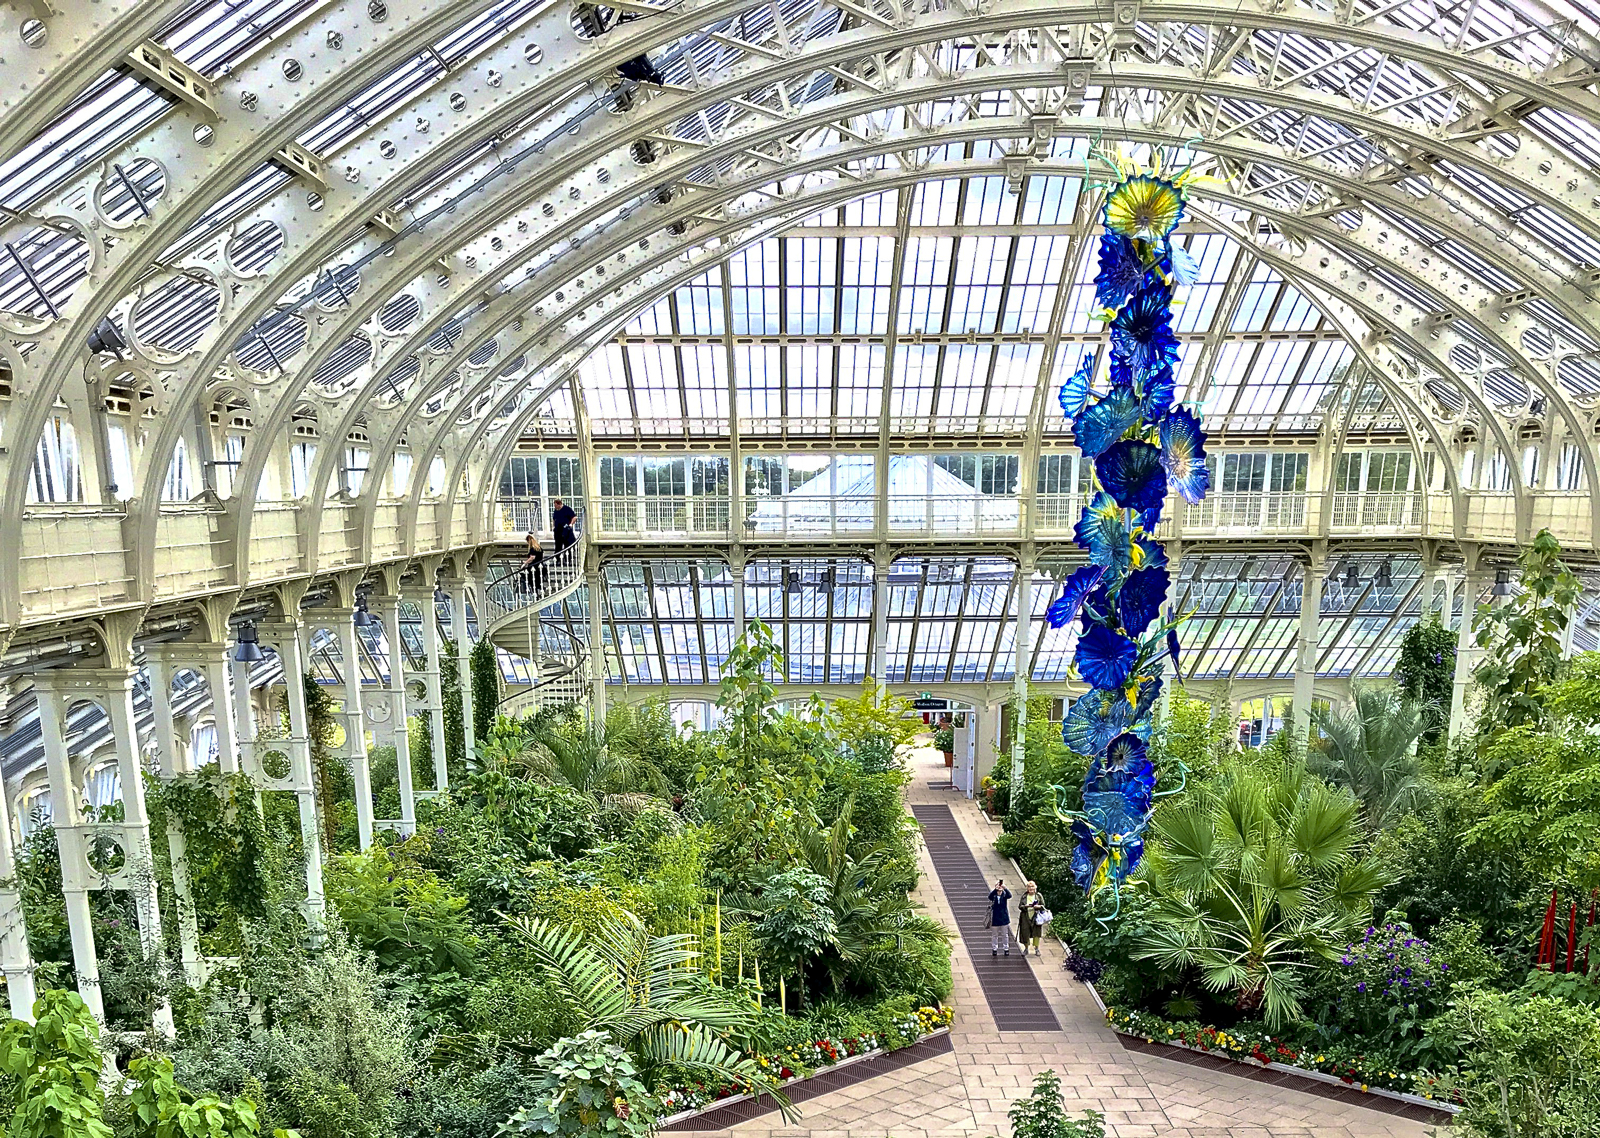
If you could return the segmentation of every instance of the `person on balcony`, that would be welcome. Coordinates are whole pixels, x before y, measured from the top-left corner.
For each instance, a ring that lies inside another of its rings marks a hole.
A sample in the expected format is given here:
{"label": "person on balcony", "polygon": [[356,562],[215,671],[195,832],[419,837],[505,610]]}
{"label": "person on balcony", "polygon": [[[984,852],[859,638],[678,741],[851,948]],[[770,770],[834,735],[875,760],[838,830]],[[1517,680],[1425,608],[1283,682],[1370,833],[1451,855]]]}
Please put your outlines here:
{"label": "person on balcony", "polygon": [[527,553],[521,568],[519,582],[524,593],[542,590],[546,582],[547,571],[544,565],[544,552],[534,532],[530,530],[526,535]]}
{"label": "person on balcony", "polygon": [[561,498],[555,498],[553,504],[552,521],[556,554],[558,555],[566,549],[574,545],[576,540],[574,528],[576,517],[575,511],[569,506],[565,505]]}

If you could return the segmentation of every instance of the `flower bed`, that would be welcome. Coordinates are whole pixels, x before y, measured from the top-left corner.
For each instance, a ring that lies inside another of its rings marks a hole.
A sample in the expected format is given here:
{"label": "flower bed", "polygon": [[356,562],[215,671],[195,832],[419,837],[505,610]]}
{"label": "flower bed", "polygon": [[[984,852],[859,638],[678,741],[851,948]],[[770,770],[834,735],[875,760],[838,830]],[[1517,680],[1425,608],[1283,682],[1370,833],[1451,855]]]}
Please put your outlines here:
{"label": "flower bed", "polygon": [[[924,1006],[895,1024],[896,1036],[878,1032],[867,1032],[841,1039],[822,1038],[780,1049],[771,1054],[755,1053],[756,1063],[785,1083],[798,1082],[839,1064],[899,1049],[947,1030],[953,1019],[953,1009]],[[719,1104],[745,1098],[752,1092],[748,1085],[692,1083],[671,1087],[661,1093],[663,1111],[670,1116],[663,1123],[674,1122]],[[896,1046],[896,1040],[910,1040]]]}
{"label": "flower bed", "polygon": [[1453,1085],[1428,1072],[1397,1071],[1359,1055],[1300,1046],[1246,1025],[1228,1031],[1190,1021],[1169,1020],[1147,1011],[1106,1008],[1106,1017],[1113,1030],[1152,1042],[1172,1044],[1238,1061],[1297,1068],[1304,1073],[1325,1075],[1369,1093],[1375,1090],[1421,1099],[1448,1111],[1462,1097]]}

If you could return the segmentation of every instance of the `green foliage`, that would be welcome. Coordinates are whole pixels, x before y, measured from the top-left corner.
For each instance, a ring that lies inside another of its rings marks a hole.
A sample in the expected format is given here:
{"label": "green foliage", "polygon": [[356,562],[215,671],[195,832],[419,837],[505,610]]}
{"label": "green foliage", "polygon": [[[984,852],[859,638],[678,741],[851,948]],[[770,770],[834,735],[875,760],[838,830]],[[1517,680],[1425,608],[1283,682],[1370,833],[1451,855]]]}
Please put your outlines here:
{"label": "green foliage", "polygon": [[76,993],[50,989],[42,994],[34,1005],[35,1024],[13,1019],[0,1026],[0,1071],[7,1075],[14,1090],[11,1117],[0,1133],[15,1138],[111,1138],[112,1131],[103,1119],[104,1096],[99,1086],[102,1058],[98,1045],[99,1029],[92,1013]]}
{"label": "green foliage", "polygon": [[[257,1138],[259,1127],[255,1107],[249,1098],[242,1096],[226,1101],[210,1095],[194,1096],[175,1083],[171,1060],[164,1057],[140,1057],[132,1061],[129,1072],[134,1084],[129,1096],[128,1108],[137,1138]],[[278,1138],[298,1138],[294,1131],[276,1131]]]}
{"label": "green foliage", "polygon": [[1447,1021],[1468,1060],[1463,1080],[1467,1103],[1454,1128],[1466,1135],[1500,1138],[1585,1138],[1600,1131],[1600,1011],[1547,996],[1530,997],[1482,990],[1457,1002]]}
{"label": "green foliage", "polygon": [[750,1058],[742,1056],[725,1042],[726,1033],[750,1026],[755,1009],[732,992],[712,984],[694,966],[699,956],[695,938],[684,934],[653,938],[633,914],[627,914],[591,936],[529,918],[511,920],[511,927],[529,945],[537,962],[563,990],[586,1031],[600,1032],[632,1055],[642,1072],[651,1077],[666,1067],[691,1070],[716,1081],[749,1083],[778,1096],[778,1089]]}
{"label": "green foliage", "polygon": [[858,749],[865,745],[875,745],[878,740],[888,741],[891,748],[909,745],[920,731],[920,721],[913,713],[910,700],[890,694],[885,686],[872,677],[863,679],[861,694],[857,697],[836,699],[831,706],[839,739],[847,748]]}
{"label": "green foliage", "polygon": [[563,1039],[538,1057],[532,1105],[515,1112],[501,1129],[504,1134],[592,1135],[597,1134],[645,1136],[653,1132],[657,1115],[656,1106],[631,1057],[602,1031],[588,1031],[572,1038]]}
{"label": "green foliage", "polygon": [[354,938],[377,955],[379,963],[389,970],[412,969],[423,974],[454,973],[465,976],[474,972],[477,939],[465,917],[467,899],[450,891],[436,875],[417,863],[403,846],[393,850],[376,847],[364,853],[339,855],[329,860],[325,871],[326,899],[336,907]]}
{"label": "green foliage", "polygon": [[1399,690],[1386,686],[1356,686],[1352,707],[1337,713],[1320,706],[1312,710],[1311,722],[1322,734],[1309,751],[1308,764],[1318,775],[1353,792],[1362,805],[1364,822],[1373,829],[1385,829],[1420,802],[1425,790],[1421,762],[1414,749],[1432,722],[1426,710]]}
{"label": "green foliage", "polygon": [[[455,639],[443,638],[441,642],[440,679],[446,754],[452,781],[465,774],[467,759],[465,744],[465,728],[459,663],[461,650]],[[427,603],[424,607],[424,618],[433,618],[433,606]]]}
{"label": "green foliage", "polygon": [[1540,724],[1545,717],[1540,689],[1560,676],[1563,666],[1561,639],[1581,590],[1581,582],[1561,558],[1560,544],[1548,530],[1541,530],[1530,545],[1519,553],[1520,591],[1503,605],[1480,604],[1473,628],[1478,645],[1487,650],[1472,676],[1485,698],[1479,728],[1490,735],[1504,728]]}
{"label": "green foliage", "polygon": [[169,817],[182,825],[191,893],[208,950],[215,955],[236,955],[241,940],[240,922],[261,917],[276,891],[267,848],[267,835],[253,784],[245,774],[223,774],[218,766],[211,765],[189,777],[170,780],[146,779],[146,803],[152,819],[152,834],[163,838]]}
{"label": "green foliage", "polygon": [[1331,788],[1297,764],[1245,758],[1230,761],[1213,780],[1192,788],[1183,805],[1157,814],[1146,870],[1156,901],[1150,915],[1151,927],[1133,953],[1169,969],[1194,968],[1207,991],[1231,994],[1240,1011],[1260,1011],[1274,1028],[1300,1015],[1306,972],[1316,958],[1334,957],[1336,945],[1365,922],[1373,894],[1388,881],[1383,866],[1370,856],[1359,856],[1358,802],[1348,792]]}
{"label": "green foliage", "polygon": [[795,866],[774,875],[763,888],[759,904],[760,919],[756,927],[766,956],[788,975],[802,974],[807,963],[838,944],[838,928],[828,879],[804,867]]}
{"label": "green foliage", "polygon": [[498,659],[493,645],[485,636],[474,644],[470,654],[470,668],[472,692],[474,737],[480,741],[488,736],[495,721],[501,694],[501,678]]}
{"label": "green foliage", "polygon": [[932,734],[932,749],[948,754],[954,751],[954,732],[953,727],[946,725],[940,725]]}
{"label": "green foliage", "polygon": [[1036,1074],[1031,1094],[1015,1103],[1008,1113],[1012,1126],[1012,1138],[1104,1138],[1105,1131],[1103,1116],[1089,1109],[1078,1119],[1068,1118],[1064,1107],[1059,1076],[1053,1070],[1047,1069]]}
{"label": "green foliage", "polygon": [[1447,720],[1452,700],[1456,657],[1456,634],[1444,626],[1437,610],[1429,612],[1403,635],[1392,677],[1404,695],[1424,708],[1430,719],[1430,726],[1424,741],[1431,743]]}

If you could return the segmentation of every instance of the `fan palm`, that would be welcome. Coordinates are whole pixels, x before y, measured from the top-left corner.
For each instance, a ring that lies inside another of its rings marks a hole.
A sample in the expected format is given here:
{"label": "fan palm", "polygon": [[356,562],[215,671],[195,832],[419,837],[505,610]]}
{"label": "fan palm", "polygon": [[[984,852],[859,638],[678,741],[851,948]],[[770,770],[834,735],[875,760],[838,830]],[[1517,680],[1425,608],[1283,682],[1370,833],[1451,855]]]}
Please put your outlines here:
{"label": "fan palm", "polygon": [[1383,829],[1415,806],[1424,789],[1421,761],[1414,747],[1433,724],[1426,704],[1409,699],[1395,687],[1357,687],[1351,708],[1338,714],[1320,706],[1312,711],[1312,721],[1324,737],[1309,752],[1308,762],[1313,771],[1332,782],[1350,789],[1361,803],[1369,827]]}
{"label": "fan palm", "polygon": [[1155,902],[1149,914],[1151,927],[1136,939],[1133,955],[1173,969],[1196,968],[1207,990],[1231,994],[1241,1011],[1260,1010],[1273,1028],[1299,1016],[1304,974],[1317,957],[1335,959],[1337,948],[1367,919],[1373,894],[1389,880],[1375,859],[1356,856],[1358,803],[1347,791],[1330,787],[1297,763],[1253,762],[1242,757],[1233,761],[1206,785],[1193,789],[1183,807],[1157,815],[1148,872]]}
{"label": "fan palm", "polygon": [[508,924],[529,946],[537,963],[562,991],[585,1029],[605,1032],[616,1045],[631,1053],[649,1083],[668,1067],[694,1070],[717,1082],[748,1085],[774,1096],[788,1117],[791,1108],[773,1080],[754,1062],[725,1041],[729,1032],[747,1029],[756,1021],[756,1011],[748,1001],[710,982],[695,966],[699,956],[695,938],[687,934],[651,936],[637,917],[627,912],[596,935],[531,917],[508,918]]}
{"label": "fan palm", "polygon": [[599,799],[612,795],[644,793],[664,797],[671,789],[665,775],[650,761],[626,746],[614,745],[604,726],[569,722],[536,726],[513,760],[537,777],[553,783],[566,785]]}

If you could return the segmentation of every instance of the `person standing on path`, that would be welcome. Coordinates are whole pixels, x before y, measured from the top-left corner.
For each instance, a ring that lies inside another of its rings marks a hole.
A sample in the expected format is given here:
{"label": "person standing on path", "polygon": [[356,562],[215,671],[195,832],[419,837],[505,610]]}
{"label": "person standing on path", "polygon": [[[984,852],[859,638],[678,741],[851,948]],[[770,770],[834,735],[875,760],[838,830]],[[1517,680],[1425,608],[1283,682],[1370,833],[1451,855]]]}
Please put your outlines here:
{"label": "person standing on path", "polygon": [[991,930],[991,956],[998,956],[1002,949],[1007,957],[1010,952],[1010,918],[1008,902],[1012,896],[1011,892],[1005,888],[1003,879],[997,879],[994,889],[988,895],[990,908],[989,923]]}
{"label": "person standing on path", "polygon": [[1019,901],[1017,941],[1025,957],[1031,942],[1036,957],[1041,955],[1040,942],[1044,926],[1037,920],[1046,907],[1035,881],[1027,881],[1023,897]]}

